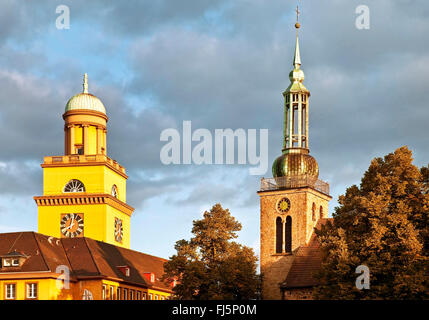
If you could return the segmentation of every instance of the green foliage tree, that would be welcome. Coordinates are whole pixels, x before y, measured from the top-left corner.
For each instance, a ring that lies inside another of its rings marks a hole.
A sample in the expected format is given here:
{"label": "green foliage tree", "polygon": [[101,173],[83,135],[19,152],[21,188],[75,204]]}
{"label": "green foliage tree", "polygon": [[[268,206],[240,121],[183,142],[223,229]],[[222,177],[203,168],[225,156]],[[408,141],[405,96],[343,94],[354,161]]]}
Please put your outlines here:
{"label": "green foliage tree", "polygon": [[[324,299],[427,299],[429,295],[428,241],[429,215],[429,167],[424,167],[420,170],[412,164],[412,152],[406,147],[402,147],[382,158],[375,158],[362,178],[360,187],[354,185],[346,190],[346,194],[339,197],[340,206],[335,208],[333,223],[328,223],[316,232],[321,243],[324,259],[321,270],[317,275],[321,284],[315,290],[315,298]],[[356,278],[360,275],[355,273],[358,265],[366,265],[370,272],[370,288],[359,290],[356,286]]]}
{"label": "green foliage tree", "polygon": [[164,279],[167,283],[177,279],[177,285],[173,288],[176,299],[184,299],[207,300],[218,299],[239,300],[255,298],[259,279],[256,273],[256,266],[257,258],[252,249],[231,240],[237,238],[237,232],[241,230],[241,225],[230,213],[228,209],[223,209],[220,204],[215,204],[210,211],[204,212],[203,219],[193,221],[192,232],[194,236],[189,240],[178,240],[175,246],[176,252],[164,266],[165,271]]}

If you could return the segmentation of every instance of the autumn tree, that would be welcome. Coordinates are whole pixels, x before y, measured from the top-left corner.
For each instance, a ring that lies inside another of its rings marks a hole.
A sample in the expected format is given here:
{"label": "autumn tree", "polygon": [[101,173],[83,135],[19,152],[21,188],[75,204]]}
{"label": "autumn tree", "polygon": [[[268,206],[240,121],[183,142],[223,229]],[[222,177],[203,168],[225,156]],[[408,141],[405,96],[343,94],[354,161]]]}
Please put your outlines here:
{"label": "autumn tree", "polygon": [[178,240],[175,245],[176,252],[164,266],[165,271],[164,280],[171,283],[173,279],[177,280],[177,285],[173,288],[176,299],[191,299],[200,300],[219,299],[238,300],[254,298],[257,290],[258,282],[256,271],[256,265],[257,259],[252,249],[232,241],[237,237],[237,232],[241,230],[241,225],[230,213],[228,209],[223,209],[220,204],[216,204],[208,211],[204,212],[203,219],[193,221],[192,233],[194,236],[189,240]]}
{"label": "autumn tree", "polygon": [[[412,152],[406,147],[402,147],[382,158],[375,158],[362,178],[360,187],[354,185],[347,189],[345,195],[339,196],[339,206],[335,208],[333,223],[328,223],[317,232],[325,259],[317,276],[322,284],[315,289],[315,297],[321,299],[429,299],[428,241],[429,213],[429,167],[424,167],[420,170],[412,164]],[[370,288],[359,290],[356,286],[356,267],[363,264],[369,268],[370,280]]]}

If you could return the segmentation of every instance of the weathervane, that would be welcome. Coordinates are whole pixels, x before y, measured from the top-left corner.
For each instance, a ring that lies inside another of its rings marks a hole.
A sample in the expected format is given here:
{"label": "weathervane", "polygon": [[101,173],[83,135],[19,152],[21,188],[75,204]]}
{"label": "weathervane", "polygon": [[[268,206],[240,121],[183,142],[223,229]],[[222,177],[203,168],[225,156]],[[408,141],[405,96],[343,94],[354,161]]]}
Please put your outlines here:
{"label": "weathervane", "polygon": [[298,6],[298,4],[296,8],[296,13],[297,17],[296,20],[298,22],[300,12]]}
{"label": "weathervane", "polygon": [[297,30],[298,29],[300,28],[300,25],[298,21],[299,20],[299,16],[300,12],[297,4],[296,11],[296,22],[295,26]]}

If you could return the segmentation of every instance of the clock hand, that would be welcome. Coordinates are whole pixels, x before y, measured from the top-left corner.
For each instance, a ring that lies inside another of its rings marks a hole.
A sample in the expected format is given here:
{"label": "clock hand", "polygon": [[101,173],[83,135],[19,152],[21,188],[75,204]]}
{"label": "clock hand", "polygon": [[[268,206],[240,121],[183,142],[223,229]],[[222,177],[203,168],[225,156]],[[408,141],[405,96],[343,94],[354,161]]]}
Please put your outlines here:
{"label": "clock hand", "polygon": [[64,229],[67,230],[73,227],[74,225],[74,219],[72,216],[71,222],[69,226]]}

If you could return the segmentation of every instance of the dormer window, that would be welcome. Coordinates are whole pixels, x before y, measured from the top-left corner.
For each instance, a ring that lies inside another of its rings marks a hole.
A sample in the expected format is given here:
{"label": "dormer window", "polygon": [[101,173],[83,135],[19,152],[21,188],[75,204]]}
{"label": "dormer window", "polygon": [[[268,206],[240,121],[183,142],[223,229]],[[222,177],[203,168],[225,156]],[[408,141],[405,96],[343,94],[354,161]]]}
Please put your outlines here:
{"label": "dormer window", "polygon": [[128,266],[118,266],[117,268],[125,275],[123,276],[129,277],[130,275],[130,267]]}
{"label": "dormer window", "polygon": [[18,267],[20,265],[19,260],[20,259],[4,258],[3,259],[3,266],[6,267]]}
{"label": "dormer window", "polygon": [[145,272],[144,275],[147,280],[152,283],[154,283],[156,279],[155,278],[155,274],[152,272]]}
{"label": "dormer window", "polygon": [[15,251],[10,252],[7,254],[0,257],[1,259],[1,263],[0,267],[20,267],[25,261],[28,257],[24,254],[19,252]]}

